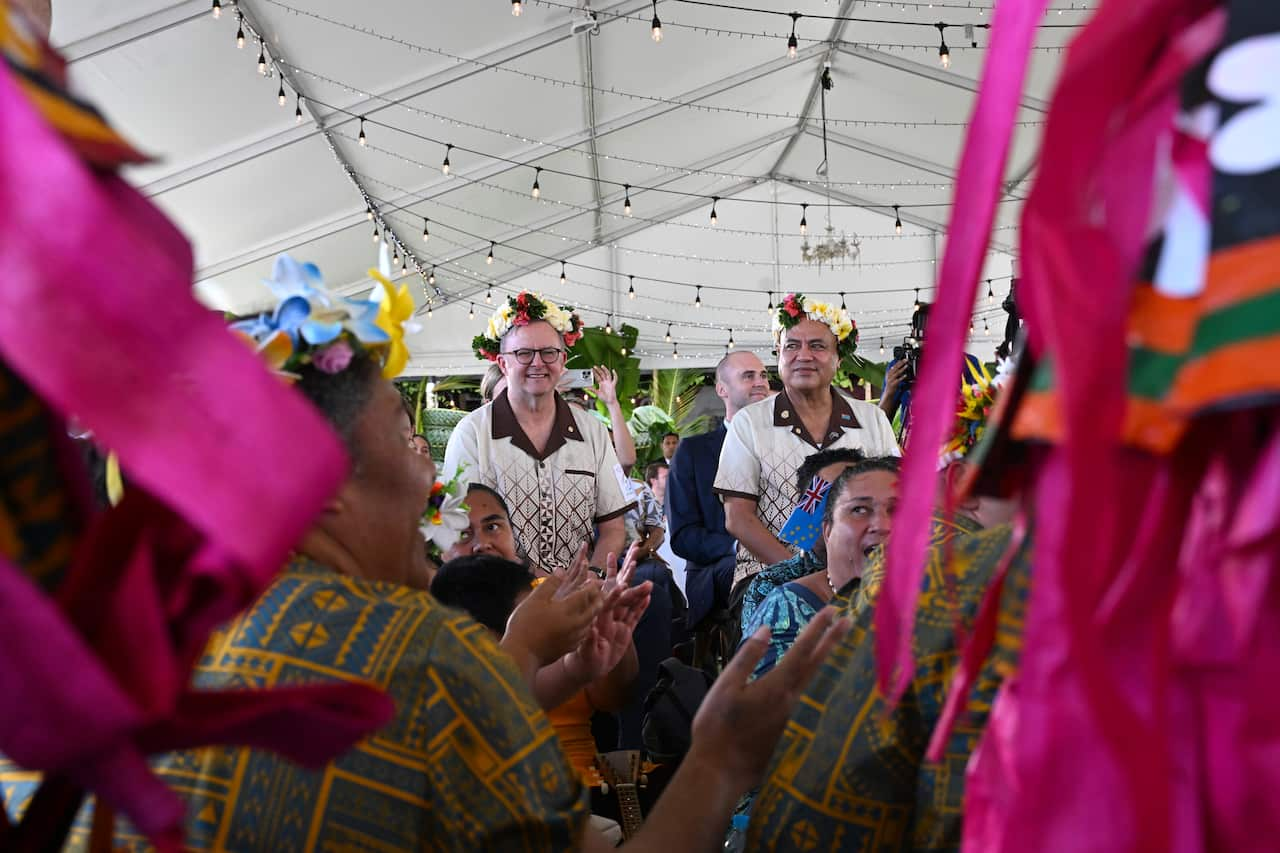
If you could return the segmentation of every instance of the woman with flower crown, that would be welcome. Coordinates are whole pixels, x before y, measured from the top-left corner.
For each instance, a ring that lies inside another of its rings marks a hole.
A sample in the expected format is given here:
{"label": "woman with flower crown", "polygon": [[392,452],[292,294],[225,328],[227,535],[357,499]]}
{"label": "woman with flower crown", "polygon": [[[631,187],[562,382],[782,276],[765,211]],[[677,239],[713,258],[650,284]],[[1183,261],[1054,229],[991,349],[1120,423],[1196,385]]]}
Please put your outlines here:
{"label": "woman with flower crown", "polygon": [[785,296],[772,320],[783,391],[774,397],[745,407],[731,422],[722,451],[714,489],[724,502],[727,528],[738,540],[738,561],[734,578],[735,585],[770,565],[791,557],[791,550],[777,537],[794,507],[794,476],[805,457],[817,450],[849,447],[860,450],[868,457],[900,454],[888,417],[876,406],[841,395],[832,385],[840,360],[856,348],[857,330],[845,309],[792,293]]}

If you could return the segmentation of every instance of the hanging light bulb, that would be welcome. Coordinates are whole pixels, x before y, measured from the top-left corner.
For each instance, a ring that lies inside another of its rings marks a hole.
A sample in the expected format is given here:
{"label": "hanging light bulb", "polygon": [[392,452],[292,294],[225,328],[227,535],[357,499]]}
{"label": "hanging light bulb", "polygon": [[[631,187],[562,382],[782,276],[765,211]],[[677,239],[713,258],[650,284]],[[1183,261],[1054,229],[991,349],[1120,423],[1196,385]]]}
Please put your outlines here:
{"label": "hanging light bulb", "polygon": [[304,116],[301,106],[301,97],[298,93],[296,97],[295,119],[295,123],[300,125],[303,122]]}
{"label": "hanging light bulb", "polygon": [[984,336],[990,337],[991,334],[988,322],[985,318],[984,320]]}
{"label": "hanging light bulb", "polygon": [[796,24],[801,15],[796,12],[791,12],[790,16],[792,20],[792,29],[787,44],[787,53],[789,58],[794,59],[797,57],[798,43],[796,32]]}
{"label": "hanging light bulb", "polygon": [[627,184],[624,187],[624,215],[628,216],[632,215],[632,206],[629,194],[630,186],[631,185]]}
{"label": "hanging light bulb", "polygon": [[799,226],[799,233],[806,236],[808,227],[807,222],[807,211],[808,203],[801,203],[802,211],[802,215]]}
{"label": "hanging light bulb", "polygon": [[975,325],[972,317],[969,326],[969,334],[972,335],[975,331]]}
{"label": "hanging light bulb", "polygon": [[719,199],[718,197],[713,197],[713,201],[710,216],[710,222],[712,226],[716,226],[718,223],[717,211],[716,210],[716,205]]}
{"label": "hanging light bulb", "polygon": [[727,344],[727,349],[730,350],[734,349],[735,345],[732,329],[730,327],[729,332],[729,338]]}
{"label": "hanging light bulb", "polygon": [[428,319],[433,318],[433,302],[429,300],[428,304],[428,308],[427,315]]}
{"label": "hanging light bulb", "polygon": [[245,42],[245,34],[243,28],[243,15],[238,13],[238,27],[236,35],[236,43],[238,49],[243,49]]}
{"label": "hanging light bulb", "polygon": [[540,188],[539,177],[542,170],[541,167],[536,167],[534,180],[531,189],[531,196],[535,199],[540,198]]}
{"label": "hanging light bulb", "polygon": [[474,307],[474,303],[469,303],[469,308],[468,319],[475,319]]}
{"label": "hanging light bulb", "polygon": [[212,16],[215,20],[220,18],[222,9],[220,0],[212,0]]}
{"label": "hanging light bulb", "polygon": [[441,168],[443,174],[448,175],[451,167],[449,155],[452,148],[452,144],[447,144],[445,154]]}
{"label": "hanging light bulb", "polygon": [[407,274],[408,270],[407,261],[407,256],[401,260],[401,274]]}
{"label": "hanging light bulb", "polygon": [[281,80],[278,91],[278,104],[282,107],[286,105],[287,101],[287,96],[283,84],[283,78]]}
{"label": "hanging light bulb", "polygon": [[258,59],[258,70],[261,75],[266,75],[267,71],[267,61],[265,55],[265,48],[260,44],[260,53]]}
{"label": "hanging light bulb", "polygon": [[915,296],[913,310],[917,312],[920,310],[921,306],[919,295],[919,288],[915,288]]}
{"label": "hanging light bulb", "polygon": [[612,334],[613,330],[611,322],[611,315],[610,315],[606,322],[606,325],[604,329],[605,334]]}
{"label": "hanging light bulb", "polygon": [[380,240],[380,235],[379,230],[376,224],[375,224],[372,235],[372,240],[376,245]]}
{"label": "hanging light bulb", "polygon": [[701,286],[696,286],[696,291],[694,305],[695,308],[701,308],[702,305],[700,296],[701,290]]}
{"label": "hanging light bulb", "polygon": [[625,357],[628,355],[628,351],[626,347],[625,346],[621,348],[620,352],[623,357]]}
{"label": "hanging light bulb", "polygon": [[486,293],[485,300],[486,304],[492,304],[492,290],[490,286]]}
{"label": "hanging light bulb", "polygon": [[522,12],[522,4],[521,0],[512,0],[512,5],[511,14],[516,17],[520,16]]}
{"label": "hanging light bulb", "polygon": [[429,224],[429,219],[424,217],[423,241],[425,242],[429,241],[430,237]]}
{"label": "hanging light bulb", "polygon": [[629,275],[629,281],[628,298],[634,300],[636,296],[634,285],[634,275]]}
{"label": "hanging light bulb", "polygon": [[672,342],[672,333],[671,335],[672,324],[669,323],[665,336],[665,342]]}
{"label": "hanging light bulb", "polygon": [[772,293],[773,292],[769,291],[769,300],[767,310],[771,312],[774,310],[774,305],[772,301]]}
{"label": "hanging light bulb", "polygon": [[988,286],[988,290],[987,299],[989,304],[993,304],[995,297],[992,285],[992,281],[989,279],[987,280]]}
{"label": "hanging light bulb", "polygon": [[490,249],[486,259],[486,263],[490,265],[494,262],[494,251],[495,245],[494,241],[491,241]]}
{"label": "hanging light bulb", "polygon": [[428,281],[429,284],[434,285],[436,282],[435,269],[436,269],[435,265],[432,265],[429,272]]}
{"label": "hanging light bulb", "polygon": [[661,23],[657,13],[657,0],[653,0],[652,4],[654,13],[651,24],[651,37],[655,43],[661,43],[663,36]]}
{"label": "hanging light bulb", "polygon": [[400,264],[400,257],[398,253],[398,249],[393,251],[392,265],[396,265]]}
{"label": "hanging light bulb", "polygon": [[358,143],[362,146],[367,146],[367,140],[364,128],[364,117],[360,117],[360,127],[358,137]]}
{"label": "hanging light bulb", "polygon": [[673,344],[672,356],[673,360],[678,360],[679,356],[678,349],[678,344]]}
{"label": "hanging light bulb", "polygon": [[881,355],[885,355],[884,339],[882,338],[880,339],[879,354]]}
{"label": "hanging light bulb", "polygon": [[846,300],[844,292],[840,292],[841,300],[841,304],[840,306],[841,310],[847,310]]}
{"label": "hanging light bulb", "polygon": [[896,235],[901,235],[903,230],[903,225],[900,217],[898,205],[894,205],[893,209],[895,213],[895,220],[894,227]]}
{"label": "hanging light bulb", "polygon": [[941,66],[945,69],[949,69],[951,62],[949,49],[945,41],[945,29],[946,25],[942,22],[935,25],[939,31],[940,35],[940,45],[938,51]]}
{"label": "hanging light bulb", "polygon": [[366,219],[371,222],[374,218],[374,213],[370,204],[367,203],[366,210]]}
{"label": "hanging light bulb", "polygon": [[560,284],[564,286],[567,282],[566,262],[562,261],[562,267],[560,279]]}

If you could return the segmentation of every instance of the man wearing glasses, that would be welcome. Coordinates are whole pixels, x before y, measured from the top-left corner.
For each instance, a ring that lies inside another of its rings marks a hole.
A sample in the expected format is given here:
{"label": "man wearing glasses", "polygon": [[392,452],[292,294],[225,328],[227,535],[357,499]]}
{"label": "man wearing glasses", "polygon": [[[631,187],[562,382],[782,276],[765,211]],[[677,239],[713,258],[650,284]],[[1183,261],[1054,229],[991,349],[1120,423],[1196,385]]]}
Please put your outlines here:
{"label": "man wearing glasses", "polygon": [[468,482],[486,485],[503,495],[511,509],[512,522],[520,541],[528,544],[535,565],[546,571],[570,564],[578,548],[598,530],[590,563],[602,569],[608,553],[621,553],[625,535],[623,516],[632,506],[622,489],[623,475],[606,429],[591,415],[568,405],[555,390],[565,370],[566,336],[576,338],[582,325],[577,316],[524,292],[499,309],[489,323],[489,335],[476,338],[479,356],[497,361],[508,385],[492,402],[467,415],[452,432],[445,455],[444,480],[451,479],[461,466]]}

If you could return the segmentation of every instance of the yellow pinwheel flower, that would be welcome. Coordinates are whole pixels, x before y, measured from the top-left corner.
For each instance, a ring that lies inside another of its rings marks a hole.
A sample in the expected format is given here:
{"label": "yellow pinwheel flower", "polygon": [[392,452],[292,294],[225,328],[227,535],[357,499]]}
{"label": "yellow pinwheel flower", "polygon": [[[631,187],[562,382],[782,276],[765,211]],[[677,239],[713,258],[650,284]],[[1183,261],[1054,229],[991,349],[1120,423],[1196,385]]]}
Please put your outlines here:
{"label": "yellow pinwheel flower", "polygon": [[383,377],[390,379],[399,375],[407,363],[410,353],[404,342],[405,327],[412,317],[415,306],[413,298],[406,285],[401,285],[398,289],[376,270],[371,269],[368,274],[383,287],[385,297],[380,304],[375,324],[390,336],[389,351],[383,367]]}

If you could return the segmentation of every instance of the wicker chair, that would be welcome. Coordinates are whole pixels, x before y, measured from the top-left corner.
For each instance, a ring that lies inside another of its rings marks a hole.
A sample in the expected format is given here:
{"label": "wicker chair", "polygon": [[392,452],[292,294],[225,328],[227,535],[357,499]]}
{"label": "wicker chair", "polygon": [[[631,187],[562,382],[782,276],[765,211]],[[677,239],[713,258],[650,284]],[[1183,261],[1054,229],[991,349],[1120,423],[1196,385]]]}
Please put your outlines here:
{"label": "wicker chair", "polygon": [[459,410],[435,408],[424,408],[421,413],[421,432],[426,438],[431,448],[432,456],[438,463],[443,461],[448,440],[454,428],[467,413]]}

